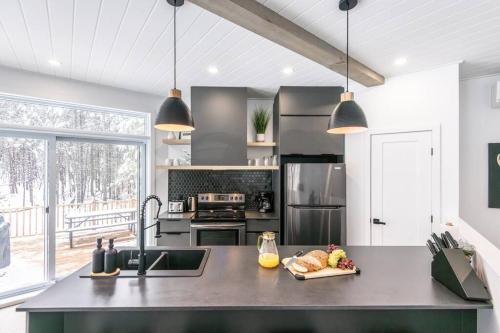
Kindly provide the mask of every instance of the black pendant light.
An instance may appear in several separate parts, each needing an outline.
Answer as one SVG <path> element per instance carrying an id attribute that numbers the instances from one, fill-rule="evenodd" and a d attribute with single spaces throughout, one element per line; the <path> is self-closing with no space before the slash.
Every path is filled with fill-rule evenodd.
<path id="1" fill-rule="evenodd" d="M 327 132 L 334 134 L 348 134 L 357 133 L 365 131 L 368 127 L 365 115 L 359 105 L 354 100 L 354 94 L 349 91 L 349 10 L 353 8 L 357 5 L 357 0 L 340 0 L 339 5 L 339 10 L 346 11 L 347 17 L 347 42 L 346 55 L 347 59 L 346 78 L 347 82 L 346 87 L 346 92 L 341 94 L 341 101 L 334 109 L 330 118 Z"/>
<path id="2" fill-rule="evenodd" d="M 191 112 L 185 103 L 181 100 L 181 91 L 176 88 L 176 9 L 184 4 L 184 0 L 167 0 L 168 3 L 174 7 L 174 88 L 170 91 L 169 96 L 162 104 L 156 118 L 154 127 L 159 130 L 168 131 L 193 131 L 195 128 Z"/>

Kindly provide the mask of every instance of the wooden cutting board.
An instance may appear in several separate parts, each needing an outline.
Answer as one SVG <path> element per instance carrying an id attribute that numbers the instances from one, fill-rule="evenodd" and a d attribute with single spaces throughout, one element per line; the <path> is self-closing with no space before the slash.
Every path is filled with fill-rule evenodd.
<path id="1" fill-rule="evenodd" d="M 360 274 L 360 268 L 355 267 L 351 270 L 344 270 L 337 268 L 328 267 L 323 269 L 319 271 L 313 272 L 301 273 L 297 271 L 292 266 L 287 269 L 296 279 L 300 280 L 304 280 L 320 278 L 347 275 L 356 274 Z M 292 258 L 285 258 L 280 262 L 284 265 Z"/>
<path id="2" fill-rule="evenodd" d="M 118 267 L 114 272 L 110 273 L 104 273 L 106 272 L 99 273 L 95 273 L 91 272 L 91 277 L 94 278 L 105 277 L 109 277 L 118 276 L 120 274 L 120 270 Z"/>

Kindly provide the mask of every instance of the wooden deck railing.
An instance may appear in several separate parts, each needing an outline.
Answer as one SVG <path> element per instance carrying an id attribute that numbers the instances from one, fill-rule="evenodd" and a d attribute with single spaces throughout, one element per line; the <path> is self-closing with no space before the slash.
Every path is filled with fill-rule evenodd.
<path id="1" fill-rule="evenodd" d="M 45 229 L 45 207 L 41 206 L 34 206 L 32 207 L 10 208 L 0 208 L 0 213 L 6 221 L 10 223 L 10 237 L 17 237 L 39 235 L 43 234 Z M 65 204 L 57 205 L 56 222 L 56 231 L 62 231 L 69 227 L 64 222 L 65 215 L 106 210 L 133 208 L 137 207 L 137 199 L 128 199 L 126 200 L 111 200 L 104 202 L 97 202 L 78 204 Z M 111 223 L 114 221 L 106 221 L 103 223 Z"/>

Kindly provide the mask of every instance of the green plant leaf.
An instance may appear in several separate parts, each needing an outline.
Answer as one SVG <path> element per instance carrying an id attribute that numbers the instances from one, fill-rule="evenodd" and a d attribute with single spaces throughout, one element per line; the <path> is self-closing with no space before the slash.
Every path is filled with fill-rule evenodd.
<path id="1" fill-rule="evenodd" d="M 264 134 L 270 121 L 271 115 L 268 109 L 267 109 L 262 106 L 257 106 L 254 110 L 253 112 L 252 121 L 254 127 L 257 134 Z"/>

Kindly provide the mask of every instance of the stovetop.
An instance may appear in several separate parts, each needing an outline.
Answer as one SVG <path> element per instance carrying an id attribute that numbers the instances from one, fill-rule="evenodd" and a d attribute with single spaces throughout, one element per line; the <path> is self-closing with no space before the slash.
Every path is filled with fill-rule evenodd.
<path id="1" fill-rule="evenodd" d="M 195 214 L 192 220 L 194 222 L 209 222 L 222 221 L 220 222 L 227 221 L 245 221 L 245 210 L 198 210 Z"/>
<path id="2" fill-rule="evenodd" d="M 212 222 L 245 221 L 245 195 L 240 193 L 231 193 L 227 194 L 213 193 L 205 193 L 201 194 L 198 194 L 198 210 L 192 220 L 194 222 Z"/>

